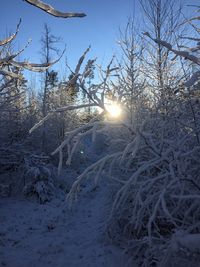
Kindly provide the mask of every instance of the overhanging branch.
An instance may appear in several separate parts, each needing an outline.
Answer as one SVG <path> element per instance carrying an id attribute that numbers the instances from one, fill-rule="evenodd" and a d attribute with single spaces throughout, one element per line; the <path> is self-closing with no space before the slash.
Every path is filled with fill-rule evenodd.
<path id="1" fill-rule="evenodd" d="M 64 18 L 70 18 L 77 17 L 82 18 L 80 17 L 84 17 L 87 15 L 84 13 L 79 13 L 65 12 L 67 13 L 61 12 L 55 9 L 51 6 L 41 1 L 37 0 L 23 0 L 30 4 L 46 12 L 47 13 L 51 14 L 52 16 Z"/>

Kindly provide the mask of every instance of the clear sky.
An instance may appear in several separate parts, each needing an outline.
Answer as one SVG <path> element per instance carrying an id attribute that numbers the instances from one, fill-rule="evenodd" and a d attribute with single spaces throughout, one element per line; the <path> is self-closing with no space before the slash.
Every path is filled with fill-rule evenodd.
<path id="1" fill-rule="evenodd" d="M 116 43 L 119 25 L 124 25 L 133 10 L 134 5 L 135 5 L 133 0 L 71 0 L 46 0 L 47 3 L 62 11 L 83 12 L 88 15 L 84 18 L 61 19 L 53 17 L 34 7 L 21 0 L 1 0 L 0 33 L 0 38 L 4 37 L 6 33 L 14 32 L 20 17 L 22 21 L 19 34 L 16 40 L 16 46 L 22 47 L 26 43 L 29 38 L 31 38 L 32 42 L 30 46 L 23 55 L 33 61 L 40 61 L 41 56 L 38 53 L 41 47 L 40 40 L 43 29 L 44 23 L 47 23 L 50 27 L 54 35 L 62 37 L 64 43 L 59 47 L 64 47 L 65 42 L 67 46 L 66 55 L 69 61 L 72 65 L 76 62 L 78 58 L 86 48 L 90 45 L 92 46 L 89 57 L 98 57 L 98 61 L 105 64 L 116 50 Z"/>
<path id="2" fill-rule="evenodd" d="M 50 4 L 61 11 L 72 12 L 83 12 L 88 15 L 84 18 L 76 18 L 68 19 L 56 18 L 28 4 L 22 0 L 1 0 L 0 7 L 0 40 L 10 32 L 14 32 L 17 24 L 20 18 L 22 19 L 20 30 L 18 37 L 15 42 L 16 47 L 22 47 L 30 37 L 33 41 L 27 50 L 23 54 L 22 59 L 26 58 L 35 63 L 41 61 L 41 56 L 39 53 L 41 45 L 40 41 L 43 30 L 44 23 L 47 23 L 55 36 L 62 37 L 63 43 L 58 47 L 63 48 L 65 43 L 67 46 L 66 55 L 68 59 L 69 63 L 73 67 L 79 57 L 86 48 L 91 44 L 92 48 L 88 58 L 98 57 L 98 62 L 103 65 L 107 63 L 112 56 L 117 51 L 117 46 L 116 42 L 118 38 L 119 28 L 125 26 L 128 17 L 134 14 L 136 15 L 140 14 L 140 8 L 137 0 L 45 0 L 46 3 Z M 61 65 L 64 61 L 64 58 L 57 66 L 62 73 Z M 191 0 L 184 0 L 185 2 L 194 4 L 195 1 Z"/>

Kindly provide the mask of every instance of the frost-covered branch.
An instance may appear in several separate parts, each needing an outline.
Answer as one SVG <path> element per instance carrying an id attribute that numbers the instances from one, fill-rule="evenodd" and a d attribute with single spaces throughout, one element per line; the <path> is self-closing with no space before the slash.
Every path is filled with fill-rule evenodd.
<path id="1" fill-rule="evenodd" d="M 62 11 L 60 11 L 42 1 L 36 0 L 23 0 L 30 4 L 40 9 L 53 16 L 63 18 L 69 18 L 80 17 L 78 18 L 84 17 L 87 15 L 83 13 L 61 12 Z"/>
<path id="2" fill-rule="evenodd" d="M 45 121 L 47 121 L 50 117 L 56 113 L 60 113 L 61 112 L 74 110 L 83 108 L 97 106 L 96 104 L 91 103 L 89 104 L 75 105 L 71 105 L 63 107 L 50 111 L 50 113 L 36 124 L 29 130 L 29 133 L 31 133 L 39 127 L 43 125 Z"/>
<path id="3" fill-rule="evenodd" d="M 57 63 L 61 58 L 65 52 L 65 48 L 59 58 L 54 61 L 48 63 L 36 64 L 38 63 L 23 62 L 15 61 L 14 58 L 15 58 L 21 54 L 27 47 L 30 43 L 30 39 L 27 43 L 23 48 L 18 51 L 14 53 L 6 53 L 4 50 L 5 47 L 6 49 L 6 45 L 11 43 L 16 37 L 18 32 L 19 32 L 19 26 L 21 22 L 21 19 L 18 25 L 17 24 L 17 29 L 15 33 L 10 37 L 0 42 L 0 46 L 4 47 L 0 50 L 0 74 L 6 76 L 17 79 L 22 79 L 22 78 L 21 74 L 15 73 L 17 72 L 12 71 L 12 67 L 22 70 L 22 69 L 26 69 L 35 72 L 43 72 L 45 71 L 53 65 Z"/>
<path id="4" fill-rule="evenodd" d="M 16 31 L 14 34 L 5 39 L 0 41 L 0 46 L 2 46 L 6 45 L 11 42 L 16 38 L 18 31 L 19 33 L 19 29 L 21 22 L 21 18 L 17 26 Z"/>
<path id="5" fill-rule="evenodd" d="M 196 64 L 200 65 L 200 59 L 197 57 L 193 55 L 187 51 L 180 51 L 173 48 L 171 44 L 165 41 L 160 39 L 156 39 L 151 36 L 148 32 L 146 32 L 143 34 L 147 36 L 155 42 L 159 44 L 160 44 L 165 47 L 170 51 L 171 51 L 178 56 L 180 56 L 191 61 Z"/>
<path id="6" fill-rule="evenodd" d="M 70 206 L 72 205 L 73 201 L 77 199 L 77 194 L 79 191 L 80 186 L 83 180 L 87 179 L 87 177 L 93 174 L 94 174 L 94 179 L 95 183 L 97 183 L 103 170 L 105 166 L 105 164 L 107 164 L 114 158 L 116 158 L 116 156 L 120 156 L 121 154 L 121 152 L 117 152 L 110 155 L 108 155 L 102 158 L 98 161 L 93 164 L 92 164 L 87 168 L 85 170 L 81 175 L 77 177 L 76 181 L 74 182 L 70 191 L 67 196 L 67 201 L 68 201 Z"/>
<path id="7" fill-rule="evenodd" d="M 53 65 L 57 63 L 61 58 L 65 52 L 65 51 L 64 49 L 60 57 L 54 61 L 53 61 L 49 63 L 44 63 L 40 64 L 36 63 L 22 62 L 18 62 L 13 60 L 9 60 L 9 63 L 14 66 L 19 68 L 23 68 L 34 72 L 43 72 L 49 68 Z"/>
<path id="8" fill-rule="evenodd" d="M 23 80 L 25 78 L 20 74 L 19 74 L 9 71 L 1 69 L 0 70 L 0 74 L 4 76 L 8 76 L 12 78 L 17 79 Z"/>

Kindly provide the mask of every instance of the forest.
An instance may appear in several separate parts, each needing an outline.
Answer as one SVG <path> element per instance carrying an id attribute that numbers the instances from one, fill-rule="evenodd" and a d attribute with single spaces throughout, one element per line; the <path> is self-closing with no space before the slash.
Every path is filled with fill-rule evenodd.
<path id="1" fill-rule="evenodd" d="M 145 24 L 139 27 L 134 16 L 129 17 L 125 26 L 119 28 L 119 39 L 117 43 L 120 53 L 113 55 L 105 65 L 100 65 L 97 58 L 90 57 L 91 46 L 81 48 L 83 53 L 77 56 L 77 61 L 72 67 L 65 61 L 65 67 L 69 74 L 62 77 L 54 67 L 66 55 L 66 47 L 60 48 L 59 43 L 62 37 L 53 32 L 47 22 L 43 26 L 43 33 L 40 40 L 42 62 L 34 63 L 30 60 L 23 60 L 23 54 L 31 43 L 27 42 L 18 50 L 15 42 L 21 30 L 23 21 L 19 20 L 18 24 L 13 26 L 13 33 L 0 40 L 0 267 L 80 267 L 154 267 L 200 267 L 200 35 L 200 6 L 198 1 L 190 0 L 191 4 L 185 7 L 183 1 L 178 2 L 171 0 L 138 0 Z M 60 19 L 65 23 L 72 19 L 81 23 L 90 14 L 66 12 L 59 10 L 45 2 L 37 0 L 24 0 L 24 6 L 29 5 L 40 12 L 47 13 L 56 20 Z M 32 82 L 30 73 L 37 73 L 40 80 Z M 6 29 L 2 26 L 0 37 L 5 36 Z M 190 16 L 183 11 L 189 9 Z M 40 90 L 36 89 L 40 83 Z"/>

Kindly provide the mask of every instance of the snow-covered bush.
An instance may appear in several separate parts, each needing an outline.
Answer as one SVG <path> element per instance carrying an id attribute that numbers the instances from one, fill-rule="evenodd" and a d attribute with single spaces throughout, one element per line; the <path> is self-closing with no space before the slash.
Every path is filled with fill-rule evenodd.
<path id="1" fill-rule="evenodd" d="M 51 201 L 55 193 L 55 188 L 54 184 L 49 181 L 45 181 L 39 180 L 32 183 L 30 183 L 25 186 L 23 191 L 25 196 L 35 196 L 38 198 L 40 203 L 43 203 Z"/>
<path id="2" fill-rule="evenodd" d="M 39 156 L 33 155 L 26 158 L 24 168 L 25 168 L 24 173 L 24 185 L 23 192 L 25 196 L 34 196 L 38 199 L 40 203 L 44 203 L 51 200 L 55 195 L 56 191 L 56 179 L 55 179 L 53 171 L 50 165 L 48 166 L 45 162 L 48 158 L 44 156 Z"/>
<path id="3" fill-rule="evenodd" d="M 139 252 L 144 251 L 143 259 L 147 259 L 146 263 L 140 258 L 142 266 L 151 266 L 151 260 L 158 264 L 162 260 L 164 247 L 166 250 L 173 233 L 178 229 L 183 229 L 189 233 L 198 233 L 200 229 L 199 205 L 200 201 L 200 194 L 199 163 L 200 149 L 197 143 L 195 134 L 187 129 L 181 128 L 173 118 L 163 121 L 162 117 L 159 119 L 157 115 L 156 118 L 151 118 L 144 126 L 142 132 L 137 134 L 140 141 L 131 164 L 132 170 L 128 171 L 129 174 L 121 182 L 121 186 L 115 197 L 110 218 L 109 227 L 109 232 L 111 239 L 123 244 L 134 258 L 135 261 Z M 130 154 L 124 157 L 123 166 L 130 158 Z M 159 250 L 163 245 L 163 249 L 159 256 Z"/>
<path id="4" fill-rule="evenodd" d="M 114 199 L 108 227 L 108 233 L 111 240 L 126 248 L 126 252 L 130 255 L 130 262 L 142 266 L 171 266 L 172 262 L 178 266 L 182 266 L 184 260 L 180 260 L 181 256 L 181 250 L 186 251 L 186 255 L 189 255 L 187 260 L 192 260 L 191 266 L 196 266 L 199 262 L 199 248 L 200 214 L 199 206 L 200 202 L 200 170 L 199 166 L 200 160 L 200 117 L 199 94 L 199 78 L 195 73 L 189 81 L 185 83 L 185 87 L 183 91 L 178 90 L 178 94 L 175 94 L 171 99 L 170 105 L 163 110 L 162 109 L 152 110 L 144 122 L 142 127 L 135 130 L 135 134 L 132 142 L 127 144 L 127 146 L 123 153 L 115 163 L 124 165 L 128 175 L 118 180 L 121 184 Z M 147 32 L 146 34 L 156 42 L 164 46 L 177 55 L 182 56 L 196 64 L 199 65 L 199 58 L 191 54 L 190 51 L 180 51 L 172 49 L 171 45 L 161 40 L 153 39 Z M 176 233 L 182 233 L 181 236 Z M 189 264 L 186 260 L 185 264 Z M 132 163 L 127 165 L 128 162 Z"/>

